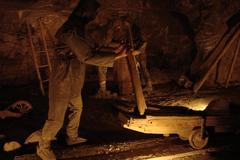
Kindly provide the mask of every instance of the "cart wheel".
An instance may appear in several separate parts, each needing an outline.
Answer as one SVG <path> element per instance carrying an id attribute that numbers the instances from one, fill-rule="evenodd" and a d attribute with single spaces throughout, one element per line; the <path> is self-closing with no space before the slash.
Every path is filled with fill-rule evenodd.
<path id="1" fill-rule="evenodd" d="M 192 148 L 197 149 L 201 149 L 205 147 L 208 143 L 209 138 L 207 134 L 207 132 L 203 138 L 201 136 L 201 129 L 199 128 L 196 129 L 194 129 L 189 137 L 189 142 Z"/>
<path id="2" fill-rule="evenodd" d="M 27 101 L 23 100 L 19 100 L 17 101 L 8 107 L 8 110 L 14 110 L 23 114 L 25 114 L 31 111 L 32 109 L 32 105 Z"/>

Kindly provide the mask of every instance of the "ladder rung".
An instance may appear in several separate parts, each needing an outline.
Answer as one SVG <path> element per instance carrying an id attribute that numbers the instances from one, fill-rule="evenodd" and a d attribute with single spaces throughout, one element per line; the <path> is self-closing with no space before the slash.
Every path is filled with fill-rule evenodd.
<path id="1" fill-rule="evenodd" d="M 40 65 L 39 68 L 45 68 L 49 66 L 50 65 Z"/>
<path id="2" fill-rule="evenodd" d="M 48 78 L 47 80 L 43 80 L 42 83 L 45 83 L 49 81 Z"/>

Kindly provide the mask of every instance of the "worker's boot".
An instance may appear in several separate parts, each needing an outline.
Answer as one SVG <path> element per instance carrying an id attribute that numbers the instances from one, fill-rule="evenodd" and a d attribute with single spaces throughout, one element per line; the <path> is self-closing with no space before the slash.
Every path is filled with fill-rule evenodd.
<path id="1" fill-rule="evenodd" d="M 24 143 L 24 144 L 35 143 L 40 141 L 41 139 L 42 130 L 38 130 L 32 133 L 32 134 L 27 137 Z"/>
<path id="2" fill-rule="evenodd" d="M 40 139 L 39 144 L 37 147 L 37 155 L 43 160 L 56 160 L 56 156 L 55 155 L 51 149 L 51 141 L 45 141 L 41 140 Z"/>
<path id="3" fill-rule="evenodd" d="M 79 137 L 71 138 L 73 137 L 67 137 L 66 140 L 66 142 L 69 146 L 78 144 L 83 143 L 87 141 L 87 139 Z"/>

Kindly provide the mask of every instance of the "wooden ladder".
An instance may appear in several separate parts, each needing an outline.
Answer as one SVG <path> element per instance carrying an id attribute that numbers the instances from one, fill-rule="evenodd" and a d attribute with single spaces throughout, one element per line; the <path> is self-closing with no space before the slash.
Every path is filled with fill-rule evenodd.
<path id="1" fill-rule="evenodd" d="M 32 28 L 28 20 L 26 23 L 27 23 L 27 27 L 28 37 L 32 53 L 33 57 L 33 60 L 37 75 L 39 81 L 39 85 L 41 90 L 42 95 L 46 95 L 46 91 L 45 91 L 48 85 L 49 79 L 49 74 L 51 73 L 52 69 L 49 53 L 48 45 L 47 41 L 47 37 L 48 35 L 50 39 L 53 40 L 48 31 L 42 20 L 42 18 L 40 18 L 37 21 L 38 26 L 39 24 L 39 30 L 40 36 L 37 37 L 37 39 L 34 35 L 33 37 Z"/>

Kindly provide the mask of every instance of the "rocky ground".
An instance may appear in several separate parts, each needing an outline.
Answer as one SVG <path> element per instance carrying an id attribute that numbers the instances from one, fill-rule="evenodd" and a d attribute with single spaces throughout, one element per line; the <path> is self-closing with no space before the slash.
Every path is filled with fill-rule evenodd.
<path id="1" fill-rule="evenodd" d="M 92 85 L 84 89 L 84 97 L 85 107 L 82 118 L 80 130 L 80 135 L 88 139 L 88 142 L 83 144 L 72 147 L 68 147 L 63 140 L 64 136 L 64 129 L 62 129 L 58 135 L 58 140 L 53 143 L 53 148 L 59 159 L 75 160 L 79 159 L 90 160 L 114 160 L 112 159 L 120 160 L 153 159 L 175 159 L 192 160 L 201 159 L 205 160 L 226 159 L 237 159 L 232 157 L 240 156 L 238 154 L 239 136 L 226 134 L 213 136 L 210 145 L 204 150 L 196 151 L 191 148 L 187 141 L 183 141 L 174 135 L 170 135 L 170 137 L 164 137 L 161 135 L 149 135 L 127 130 L 122 128 L 117 117 L 118 111 L 110 101 L 95 99 L 89 96 L 94 94 L 96 91 L 96 86 Z M 1 149 L 0 156 L 0 160 L 8 160 L 12 159 L 21 160 L 36 160 L 39 158 L 34 154 L 35 150 L 36 144 L 24 145 L 23 143 L 26 137 L 34 131 L 41 128 L 47 116 L 47 97 L 40 96 L 37 90 L 27 86 L 23 86 L 19 88 L 1 87 L 1 110 L 8 106 L 13 102 L 19 99 L 23 99 L 29 101 L 33 106 L 33 110 L 29 113 L 21 118 L 8 118 L 0 120 L 0 134 L 5 136 L 0 138 L 0 144 L 2 149 L 3 143 L 11 141 L 16 141 L 23 145 L 20 149 L 10 152 L 5 152 Z"/>

